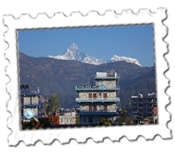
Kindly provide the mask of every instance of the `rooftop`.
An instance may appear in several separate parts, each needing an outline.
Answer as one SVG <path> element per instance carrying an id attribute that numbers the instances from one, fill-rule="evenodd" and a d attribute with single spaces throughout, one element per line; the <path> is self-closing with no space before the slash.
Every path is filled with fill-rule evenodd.
<path id="1" fill-rule="evenodd" d="M 27 95 L 28 96 L 32 96 L 41 95 L 42 96 L 41 92 L 34 91 L 22 90 L 21 91 L 21 95 L 23 96 Z"/>
<path id="2" fill-rule="evenodd" d="M 95 79 L 100 78 L 120 78 L 119 74 L 116 73 L 118 72 L 113 73 L 101 72 L 96 72 L 96 76 Z"/>
<path id="3" fill-rule="evenodd" d="M 154 93 L 149 93 L 146 95 L 144 95 L 140 93 L 139 94 L 135 96 L 131 96 L 131 98 L 156 98 L 156 94 Z"/>
<path id="4" fill-rule="evenodd" d="M 115 88 L 106 88 L 106 86 L 75 86 L 75 90 L 98 90 L 96 91 L 101 90 L 119 90 L 120 88 L 119 84 L 118 86 L 117 84 Z"/>

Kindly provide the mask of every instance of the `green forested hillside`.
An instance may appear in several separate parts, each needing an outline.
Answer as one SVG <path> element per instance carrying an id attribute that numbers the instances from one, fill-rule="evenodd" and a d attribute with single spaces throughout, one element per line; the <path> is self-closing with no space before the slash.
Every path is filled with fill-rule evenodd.
<path id="1" fill-rule="evenodd" d="M 29 84 L 30 90 L 36 90 L 37 87 L 39 87 L 43 95 L 51 96 L 55 91 L 60 98 L 61 106 L 67 108 L 77 107 L 77 103 L 75 102 L 75 98 L 79 95 L 75 90 L 75 85 L 89 85 L 90 78 L 95 76 L 95 72 L 105 72 L 114 71 L 120 74 L 120 80 L 119 84 L 121 89 L 120 93 L 118 94 L 121 98 L 121 102 L 125 104 L 129 101 L 131 95 L 136 95 L 139 93 L 144 93 L 146 94 L 153 91 L 156 92 L 155 85 L 155 67 L 140 67 L 134 64 L 125 62 L 113 62 L 105 64 L 99 65 L 93 65 L 84 63 L 74 60 L 55 60 L 57 59 L 43 57 L 39 58 L 30 57 L 22 53 L 19 53 L 20 78 L 20 84 Z"/>

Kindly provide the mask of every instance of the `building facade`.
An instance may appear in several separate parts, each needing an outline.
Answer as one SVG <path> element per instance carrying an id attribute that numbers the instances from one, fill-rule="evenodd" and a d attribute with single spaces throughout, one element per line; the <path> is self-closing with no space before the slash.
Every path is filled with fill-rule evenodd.
<path id="1" fill-rule="evenodd" d="M 157 107 L 157 99 L 155 93 L 150 93 L 152 94 L 149 94 L 145 96 L 141 95 L 143 94 L 139 94 L 136 96 L 131 96 L 131 106 L 126 108 L 127 112 L 132 116 L 138 116 L 144 118 L 151 116 L 155 115 L 154 114 L 155 108 L 153 107 Z M 157 115 L 157 110 L 156 113 Z"/>
<path id="2" fill-rule="evenodd" d="M 120 76 L 115 73 L 97 72 L 95 77 L 96 85 L 92 86 L 76 86 L 75 90 L 79 93 L 79 97 L 75 99 L 77 100 L 76 101 L 79 105 L 79 111 L 78 115 L 80 116 L 80 124 L 83 125 L 91 125 L 98 124 L 100 119 L 103 117 L 113 120 L 113 124 L 116 124 L 118 114 L 116 112 L 117 108 L 117 104 L 121 101 L 119 97 L 117 97 L 117 93 L 119 92 L 120 88 L 118 84 L 120 79 Z"/>
<path id="3" fill-rule="evenodd" d="M 38 87 L 37 91 L 29 91 L 29 85 L 22 85 L 20 86 L 21 92 L 21 116 L 22 122 L 26 122 L 31 120 L 32 117 L 35 117 L 36 119 L 41 118 L 41 113 L 40 115 L 39 110 L 42 106 L 42 104 L 40 100 L 41 100 L 42 96 L 42 95 L 39 90 L 39 89 Z"/>
<path id="4" fill-rule="evenodd" d="M 49 116 L 49 120 L 52 126 L 53 125 L 75 125 L 76 123 L 76 114 L 75 109 L 70 110 L 68 111 L 63 109 L 65 108 L 60 108 L 62 109 L 58 110 L 51 115 Z"/>
<path id="5" fill-rule="evenodd" d="M 64 113 L 64 115 L 59 115 L 59 121 L 60 125 L 75 125 L 76 123 L 76 113 L 74 112 L 66 112 L 68 113 Z"/>

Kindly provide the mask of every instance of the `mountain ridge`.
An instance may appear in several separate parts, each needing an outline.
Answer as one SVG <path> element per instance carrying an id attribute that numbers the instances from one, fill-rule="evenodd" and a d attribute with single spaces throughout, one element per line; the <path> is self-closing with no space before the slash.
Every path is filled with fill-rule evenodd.
<path id="1" fill-rule="evenodd" d="M 95 76 L 96 72 L 107 72 L 114 71 L 120 74 L 120 80 L 119 84 L 121 89 L 121 93 L 119 93 L 119 97 L 121 98 L 121 102 L 127 103 L 129 98 L 131 94 L 133 95 L 138 93 L 147 92 L 155 92 L 155 77 L 152 75 L 155 74 L 154 67 L 141 67 L 135 64 L 132 64 L 124 61 L 112 62 L 104 64 L 98 65 L 94 65 L 85 63 L 75 60 L 58 60 L 45 57 L 36 58 L 28 56 L 22 53 L 19 53 L 20 78 L 20 84 L 29 84 L 30 90 L 34 90 L 39 86 L 43 95 L 51 96 L 53 92 L 56 92 L 60 98 L 61 106 L 67 108 L 75 107 L 79 105 L 75 102 L 75 98 L 78 97 L 78 93 L 74 90 L 76 85 L 89 85 L 90 78 Z"/>
<path id="2" fill-rule="evenodd" d="M 133 63 L 141 67 L 142 67 L 142 66 L 137 59 L 126 57 L 124 56 L 120 57 L 116 55 L 115 55 L 110 59 L 107 61 L 106 61 L 102 59 L 98 59 L 94 57 L 90 56 L 89 56 L 83 52 L 79 50 L 76 44 L 74 43 L 68 48 L 67 49 L 63 55 L 52 56 L 50 55 L 46 56 L 49 58 L 54 58 L 60 60 L 60 59 L 63 60 L 75 60 L 80 61 L 84 63 L 87 63 L 96 65 L 100 65 L 106 63 L 117 61 L 125 61 L 131 63 Z"/>

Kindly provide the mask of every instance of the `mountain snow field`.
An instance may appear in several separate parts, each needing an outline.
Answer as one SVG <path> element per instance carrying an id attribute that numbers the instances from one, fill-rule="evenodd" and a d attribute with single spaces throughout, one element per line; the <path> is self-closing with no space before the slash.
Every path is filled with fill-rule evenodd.
<path id="1" fill-rule="evenodd" d="M 98 65 L 111 62 L 121 61 L 125 61 L 131 63 L 133 63 L 141 67 L 142 67 L 142 66 L 137 59 L 127 57 L 123 56 L 119 57 L 120 56 L 115 55 L 110 59 L 107 61 L 106 61 L 102 59 L 98 59 L 94 57 L 86 55 L 86 54 L 79 50 L 76 44 L 74 43 L 68 48 L 67 49 L 66 51 L 63 55 L 53 56 L 50 55 L 46 57 L 51 58 L 52 58 L 60 60 L 73 60 L 82 61 L 80 62 L 96 65 Z"/>

